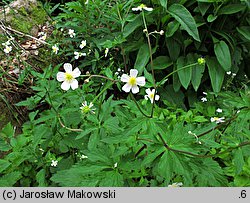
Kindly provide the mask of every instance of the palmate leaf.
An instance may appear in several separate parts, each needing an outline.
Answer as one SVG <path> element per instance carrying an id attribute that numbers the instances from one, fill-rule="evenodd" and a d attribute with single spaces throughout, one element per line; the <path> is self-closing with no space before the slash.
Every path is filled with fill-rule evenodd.
<path id="1" fill-rule="evenodd" d="M 71 168 L 67 170 L 63 170 L 58 172 L 52 176 L 51 180 L 54 182 L 59 184 L 60 186 L 75 187 L 86 186 L 84 187 L 93 186 L 97 186 L 98 183 L 101 178 L 101 172 L 109 166 L 97 165 L 84 164 L 86 165 L 78 164 L 76 164 Z"/>

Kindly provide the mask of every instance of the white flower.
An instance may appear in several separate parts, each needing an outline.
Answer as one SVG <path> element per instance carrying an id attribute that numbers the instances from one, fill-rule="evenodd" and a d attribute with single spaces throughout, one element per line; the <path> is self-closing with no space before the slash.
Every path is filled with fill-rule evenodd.
<path id="1" fill-rule="evenodd" d="M 86 45 L 86 40 L 82 40 L 84 41 L 81 41 L 81 43 L 79 47 L 81 48 L 79 49 L 83 49 Z"/>
<path id="2" fill-rule="evenodd" d="M 188 131 L 188 134 L 193 134 L 192 131 Z"/>
<path id="3" fill-rule="evenodd" d="M 74 57 L 75 59 L 79 59 L 79 57 L 84 56 L 86 56 L 86 53 L 76 52 L 74 52 L 75 57 L 74 55 Z"/>
<path id="4" fill-rule="evenodd" d="M 4 43 L 1 44 L 4 46 L 8 46 L 12 43 L 9 42 L 11 41 L 9 40 Z"/>
<path id="5" fill-rule="evenodd" d="M 165 34 L 164 33 L 164 31 L 162 30 L 158 33 L 161 35 Z"/>
<path id="6" fill-rule="evenodd" d="M 219 108 L 216 110 L 216 112 L 221 113 L 223 110 Z"/>
<path id="7" fill-rule="evenodd" d="M 232 77 L 235 77 L 236 75 L 236 73 L 232 73 Z"/>
<path id="8" fill-rule="evenodd" d="M 88 106 L 87 101 L 84 101 L 82 104 L 82 106 L 80 108 L 83 114 L 84 113 L 85 114 L 90 112 L 94 114 L 96 113 L 93 111 L 97 110 L 95 108 L 91 108 L 94 106 L 92 102 L 91 101 L 89 105 Z"/>
<path id="9" fill-rule="evenodd" d="M 155 89 L 152 89 L 152 92 L 150 89 L 151 88 L 146 89 L 147 96 L 146 94 L 144 97 L 147 101 L 149 98 L 152 104 L 153 102 L 154 96 L 155 98 L 155 100 L 158 101 L 160 97 L 159 95 L 155 95 Z"/>
<path id="10" fill-rule="evenodd" d="M 109 50 L 109 48 L 107 48 L 105 49 L 105 53 L 104 57 L 107 57 Z"/>
<path id="11" fill-rule="evenodd" d="M 114 165 L 114 168 L 117 168 L 117 164 L 118 166 L 117 161 Z"/>
<path id="12" fill-rule="evenodd" d="M 58 161 L 56 160 L 52 160 L 51 166 L 56 167 L 58 163 Z"/>
<path id="13" fill-rule="evenodd" d="M 174 183 L 170 185 L 167 186 L 169 187 L 179 187 L 183 186 L 183 183 L 181 182 L 179 183 Z"/>
<path id="14" fill-rule="evenodd" d="M 64 82 L 61 84 L 61 88 L 66 91 L 70 89 L 70 86 L 73 90 L 77 88 L 78 88 L 78 82 L 75 78 L 79 77 L 81 74 L 80 70 L 77 68 L 75 68 L 72 72 L 72 65 L 69 63 L 65 63 L 63 67 L 64 67 L 65 73 L 63 72 L 58 72 L 57 75 L 57 80 L 60 82 Z"/>
<path id="15" fill-rule="evenodd" d="M 227 75 L 230 75 L 231 73 L 231 71 L 226 72 Z"/>
<path id="16" fill-rule="evenodd" d="M 68 34 L 69 34 L 71 38 L 75 37 L 75 35 L 76 35 L 74 30 L 73 29 L 69 29 Z"/>
<path id="17" fill-rule="evenodd" d="M 142 4 L 141 5 L 135 8 L 132 8 L 132 11 L 142 11 L 142 9 L 146 10 L 147 11 L 151 11 L 154 9 L 152 8 L 148 8 L 146 5 Z"/>
<path id="18" fill-rule="evenodd" d="M 206 97 L 202 97 L 201 100 L 203 102 L 207 102 L 207 98 Z"/>
<path id="19" fill-rule="evenodd" d="M 123 74 L 121 77 L 121 81 L 126 83 L 122 88 L 122 90 L 128 93 L 132 88 L 132 93 L 135 94 L 139 92 L 139 87 L 136 85 L 143 86 L 145 85 L 145 77 L 141 76 L 143 77 L 137 77 L 138 71 L 135 69 L 131 69 L 130 72 L 130 76 L 126 75 L 128 74 Z"/>
<path id="20" fill-rule="evenodd" d="M 53 45 L 52 48 L 53 53 L 57 54 L 59 50 L 59 47 L 57 45 Z"/>
<path id="21" fill-rule="evenodd" d="M 202 93 L 205 95 L 207 95 L 207 93 L 205 92 Z"/>
<path id="22" fill-rule="evenodd" d="M 225 119 L 226 118 L 222 117 L 221 118 L 215 117 L 211 117 L 210 121 L 212 122 L 216 122 L 217 124 L 225 122 L 224 118 Z"/>
<path id="23" fill-rule="evenodd" d="M 11 52 L 12 51 L 12 47 L 7 45 L 4 50 L 5 53 L 7 54 Z"/>
<path id="24" fill-rule="evenodd" d="M 88 157 L 89 156 L 81 155 L 80 159 L 87 159 Z"/>

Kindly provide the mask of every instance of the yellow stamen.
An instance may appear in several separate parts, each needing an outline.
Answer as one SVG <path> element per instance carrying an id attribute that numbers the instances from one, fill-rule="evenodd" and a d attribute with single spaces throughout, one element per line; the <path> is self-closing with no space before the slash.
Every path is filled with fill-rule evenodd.
<path id="1" fill-rule="evenodd" d="M 152 93 L 148 96 L 152 99 L 154 98 L 154 94 Z"/>
<path id="2" fill-rule="evenodd" d="M 129 84 L 133 86 L 136 85 L 136 78 L 134 77 L 130 77 L 129 81 L 128 82 Z"/>
<path id="3" fill-rule="evenodd" d="M 65 73 L 65 79 L 67 82 L 71 82 L 74 78 L 72 74 L 70 73 Z"/>

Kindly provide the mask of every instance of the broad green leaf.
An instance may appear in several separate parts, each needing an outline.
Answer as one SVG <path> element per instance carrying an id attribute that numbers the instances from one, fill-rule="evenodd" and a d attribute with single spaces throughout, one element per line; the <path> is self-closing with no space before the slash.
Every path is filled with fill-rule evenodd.
<path id="1" fill-rule="evenodd" d="M 134 66 L 134 68 L 138 70 L 139 74 L 141 74 L 149 61 L 150 56 L 149 47 L 148 49 L 148 44 L 144 44 L 139 50 Z"/>
<path id="2" fill-rule="evenodd" d="M 213 90 L 215 93 L 219 93 L 221 89 L 223 83 L 225 72 L 215 57 L 211 57 L 213 58 L 207 58 L 206 61 L 208 68 L 210 78 L 212 85 Z"/>
<path id="3" fill-rule="evenodd" d="M 178 21 L 174 20 L 174 21 L 168 23 L 167 28 L 165 34 L 166 37 L 170 37 L 174 35 L 174 34 L 178 29 L 180 25 Z"/>
<path id="4" fill-rule="evenodd" d="M 164 69 L 172 65 L 173 63 L 169 57 L 167 56 L 160 56 L 158 57 L 153 60 L 154 68 L 155 70 Z"/>
<path id="5" fill-rule="evenodd" d="M 0 131 L 0 135 L 6 137 L 10 138 L 14 136 L 14 129 L 10 122 Z"/>
<path id="6" fill-rule="evenodd" d="M 242 4 L 236 4 L 230 3 L 232 4 L 229 4 L 221 8 L 220 9 L 218 12 L 219 15 L 225 14 L 229 15 L 227 14 L 232 14 L 237 13 L 245 9 L 246 9 L 246 5 Z"/>
<path id="7" fill-rule="evenodd" d="M 133 21 L 128 23 L 124 28 L 123 36 L 126 38 L 127 37 L 137 29 L 138 27 L 142 25 L 142 21 L 139 14 Z"/>
<path id="8" fill-rule="evenodd" d="M 118 171 L 114 170 L 112 171 L 107 171 L 105 174 L 104 178 L 101 180 L 100 185 L 102 187 L 120 187 L 124 186 L 124 182 L 123 175 L 121 175 Z"/>
<path id="9" fill-rule="evenodd" d="M 160 0 L 160 3 L 162 7 L 167 8 L 168 0 Z"/>
<path id="10" fill-rule="evenodd" d="M 172 4 L 168 9 L 169 12 L 181 25 L 195 40 L 200 41 L 200 39 L 196 23 L 190 12 L 182 5 L 178 4 Z"/>
<path id="11" fill-rule="evenodd" d="M 243 152 L 242 154 L 242 150 L 243 149 L 239 148 L 235 151 L 234 155 L 233 162 L 235 166 L 236 169 L 235 173 L 236 175 L 240 174 L 243 168 L 245 162 L 244 161 Z"/>
<path id="12" fill-rule="evenodd" d="M 9 173 L 5 175 L 0 178 L 0 187 L 10 187 L 12 186 L 22 177 L 21 172 L 17 171 L 16 171 Z"/>
<path id="13" fill-rule="evenodd" d="M 6 160 L 2 159 L 0 159 L 0 173 L 1 173 L 7 168 L 9 168 L 7 167 L 11 165 L 11 163 Z"/>
<path id="14" fill-rule="evenodd" d="M 47 186 L 46 181 L 46 173 L 45 169 L 41 169 L 36 175 L 36 180 L 38 184 L 38 187 L 46 187 Z"/>
<path id="15" fill-rule="evenodd" d="M 179 56 L 181 48 L 179 43 L 172 37 L 168 38 L 166 38 L 166 44 L 169 54 L 170 57 L 172 61 L 178 60 L 177 59 Z"/>
<path id="16" fill-rule="evenodd" d="M 159 147 L 156 151 L 151 153 L 147 155 L 143 161 L 142 165 L 147 165 L 154 161 L 160 154 L 166 150 L 166 148 L 162 146 L 163 147 Z"/>
<path id="17" fill-rule="evenodd" d="M 211 14 L 207 17 L 207 21 L 210 23 L 216 20 L 218 16 L 215 16 Z"/>
<path id="18" fill-rule="evenodd" d="M 248 40 L 250 41 L 250 26 L 240 26 L 242 27 L 238 27 L 236 28 L 238 32 Z"/>
<path id="19" fill-rule="evenodd" d="M 165 181 L 169 182 L 172 177 L 173 173 L 173 160 L 171 154 L 173 152 L 167 151 L 166 151 L 161 157 L 158 163 L 157 172 L 158 170 L 159 176 L 160 174 L 163 178 L 164 176 Z"/>
<path id="20" fill-rule="evenodd" d="M 191 82 L 195 91 L 197 91 L 200 85 L 202 77 L 203 77 L 203 73 L 205 69 L 205 64 L 201 65 L 196 65 L 192 67 L 192 77 Z M 188 58 L 189 64 L 194 63 L 198 60 L 194 60 L 198 58 L 197 56 L 197 58 L 193 55 L 188 55 Z"/>
<path id="21" fill-rule="evenodd" d="M 230 51 L 228 46 L 224 41 L 220 41 L 220 42 L 215 44 L 214 47 L 215 54 L 217 58 L 218 61 L 225 71 L 230 71 L 231 69 L 231 56 Z"/>
<path id="22" fill-rule="evenodd" d="M 178 72 L 177 72 L 181 83 L 184 88 L 187 89 L 191 80 L 192 76 L 192 67 L 181 69 L 187 65 L 189 65 L 186 60 L 185 57 L 182 56 L 177 59 L 177 68 Z"/>

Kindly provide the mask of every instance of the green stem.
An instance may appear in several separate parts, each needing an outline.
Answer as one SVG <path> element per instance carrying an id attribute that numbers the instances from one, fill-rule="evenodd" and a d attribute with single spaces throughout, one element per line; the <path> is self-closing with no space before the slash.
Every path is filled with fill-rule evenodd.
<path id="1" fill-rule="evenodd" d="M 106 87 L 103 88 L 97 96 L 93 99 L 92 103 L 94 103 L 98 98 L 100 96 L 109 88 L 113 85 L 113 83 L 109 83 Z"/>
<path id="2" fill-rule="evenodd" d="M 184 69 L 189 68 L 193 66 L 198 65 L 197 61 L 196 63 L 190 64 L 181 68 L 174 71 L 173 71 L 166 76 L 161 80 L 157 86 L 157 87 L 161 85 L 163 81 L 167 79 L 167 78 L 175 73 Z"/>
<path id="3" fill-rule="evenodd" d="M 132 93 L 130 93 L 130 95 L 132 99 L 135 103 L 140 112 L 146 117 L 149 118 L 151 118 L 151 116 L 149 116 L 144 113 L 139 105 L 134 97 Z"/>
<path id="4" fill-rule="evenodd" d="M 157 89 L 155 80 L 154 67 L 152 53 L 152 51 L 150 39 L 148 31 L 146 22 L 145 18 L 144 11 L 142 11 L 142 14 L 144 26 L 146 30 L 146 35 L 148 43 L 149 50 L 150 56 L 151 71 L 153 80 L 153 84 L 154 86 L 155 92 L 153 100 L 151 112 L 150 117 L 151 119 L 153 116 L 153 115 L 155 103 L 156 87 Z"/>

